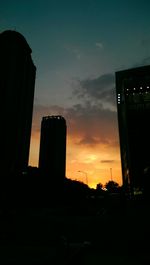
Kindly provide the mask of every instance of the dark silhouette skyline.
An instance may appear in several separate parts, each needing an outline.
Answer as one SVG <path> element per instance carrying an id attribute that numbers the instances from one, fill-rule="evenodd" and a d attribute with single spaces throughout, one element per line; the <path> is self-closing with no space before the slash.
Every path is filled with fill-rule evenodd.
<path id="1" fill-rule="evenodd" d="M 54 106 L 56 111 L 54 114 L 58 113 L 64 116 L 64 112 L 68 125 L 68 130 L 69 144 L 67 154 L 67 176 L 71 177 L 76 170 L 88 171 L 89 186 L 96 187 L 99 175 L 103 184 L 108 180 L 107 173 L 112 166 L 115 179 L 121 186 L 121 167 L 118 137 L 116 107 L 113 95 L 114 93 L 114 74 L 116 70 L 127 69 L 136 65 L 145 65 L 150 63 L 149 52 L 149 30 L 150 20 L 149 13 L 150 1 L 143 2 L 139 1 L 136 5 L 134 1 L 110 1 L 109 6 L 106 1 L 90 0 L 86 3 L 79 1 L 60 1 L 56 2 L 46 1 L 45 3 L 41 0 L 36 3 L 23 0 L 19 2 L 15 1 L 6 0 L 1 2 L 1 30 L 8 29 L 15 29 L 21 32 L 27 39 L 33 51 L 32 57 L 38 69 L 38 76 L 36 83 L 35 108 L 33 122 L 34 122 L 30 154 L 30 166 L 38 166 L 38 161 L 39 141 L 36 140 L 40 133 L 40 126 L 39 117 L 53 114 Z M 94 152 L 98 157 L 98 161 L 103 159 L 108 160 L 115 160 L 110 164 L 102 164 L 103 169 L 97 169 L 96 165 L 97 161 L 91 161 L 91 174 L 85 162 L 82 169 L 80 165 L 86 158 L 86 154 L 89 150 L 88 146 L 91 142 Z M 76 153 L 72 151 L 77 148 L 80 153 L 84 147 L 85 152 L 85 156 L 79 157 L 77 167 L 72 165 L 71 161 L 76 159 Z M 80 91 L 79 98 L 75 94 L 76 90 Z M 103 142 L 106 146 L 104 154 L 103 150 Z M 101 158 L 97 153 L 101 150 Z M 114 148 L 109 147 L 115 143 Z M 88 105 L 87 102 L 91 102 L 91 106 Z M 62 113 L 58 112 L 63 108 Z M 79 173 L 74 177 L 79 177 Z M 69 129 L 73 126 L 73 130 Z M 68 159 L 71 155 L 72 159 Z"/>
<path id="2" fill-rule="evenodd" d="M 133 194 L 137 192 L 143 192 L 145 187 L 148 183 L 148 179 L 149 178 L 145 179 L 146 175 L 144 173 L 146 169 L 150 166 L 150 154 L 149 156 L 150 148 L 150 128 L 149 124 L 150 110 L 150 66 L 145 66 L 117 72 L 116 75 L 116 87 L 117 101 L 118 115 L 119 129 L 120 139 L 121 157 L 122 165 L 123 185 Z"/>
<path id="3" fill-rule="evenodd" d="M 5 159 L 10 157 L 14 161 L 25 161 L 20 174 L 11 173 L 8 178 L 3 175 L 0 179 L 5 179 L 5 187 L 0 183 L 0 264 L 57 265 L 95 265 L 99 264 L 132 265 L 150 265 L 150 253 L 149 248 L 150 228 L 149 202 L 137 195 L 133 198 L 124 196 L 124 187 L 118 187 L 117 182 L 121 185 L 121 174 L 117 116 L 115 96 L 115 71 L 150 63 L 149 51 L 150 1 L 106 1 L 102 0 L 74 1 L 25 1 L 14 1 L 6 0 L 1 2 L 0 20 L 1 29 L 15 28 L 23 34 L 33 50 L 32 57 L 38 69 L 36 87 L 29 167 L 25 169 L 28 155 L 23 157 L 23 150 L 28 148 L 26 141 L 14 142 L 12 149 L 9 144 L 16 131 L 13 133 L 13 125 L 21 127 L 16 118 L 18 114 L 22 119 L 24 130 L 20 131 L 20 135 L 29 132 L 25 123 L 25 118 L 18 107 L 17 115 L 12 112 L 17 100 L 25 111 L 26 98 L 18 89 L 15 97 L 13 91 L 18 84 L 14 85 L 11 95 L 8 90 L 9 100 L 3 103 L 3 96 L 7 91 L 1 95 L 3 113 L 0 136 L 5 136 L 5 143 L 2 138 L 0 144 L 7 147 Z M 77 179 L 81 176 L 84 181 L 86 176 L 77 172 L 86 172 L 89 186 L 76 180 L 64 178 L 64 196 L 60 194 L 58 202 L 52 203 L 51 190 L 58 196 L 59 192 L 50 181 L 55 177 L 50 174 L 41 174 L 40 169 L 32 166 L 38 166 L 40 125 L 41 117 L 58 113 L 63 116 L 67 122 L 67 134 L 68 138 L 67 155 L 67 177 Z M 139 141 L 139 131 L 143 134 L 139 144 L 144 144 L 149 156 L 147 145 L 149 134 L 141 125 L 146 121 L 137 115 L 136 122 L 140 124 L 136 131 L 130 139 L 131 144 Z M 144 165 L 144 180 L 146 187 L 146 192 L 149 196 L 150 178 L 150 165 Z M 13 61 L 10 66 L 12 75 L 5 79 L 10 84 L 16 75 L 15 64 L 18 59 L 14 52 Z M 144 154 L 139 154 L 139 148 L 136 154 L 145 161 Z M 131 128 L 134 128 L 134 120 L 132 116 L 131 121 Z M 140 162 L 137 158 L 137 164 L 141 173 Z M 16 69 L 20 77 L 21 66 Z M 19 153 L 12 153 L 19 146 Z M 1 70 L 1 81 L 3 77 L 3 64 Z M 90 187 L 96 187 L 97 181 L 99 184 L 96 189 Z M 149 120 L 149 115 L 147 115 L 147 125 Z M 5 166 L 6 172 L 9 161 Z M 59 178 L 55 178 L 57 185 Z M 2 49 L 1 54 L 5 57 Z M 13 45 L 10 40 L 9 45 Z M 142 152 L 145 147 L 141 147 Z"/>
<path id="4" fill-rule="evenodd" d="M 19 174 L 27 169 L 29 156 L 29 152 L 31 132 L 32 115 L 33 107 L 34 89 L 36 68 L 33 63 L 31 56 L 32 51 L 24 37 L 19 33 L 15 31 L 10 30 L 6 30 L 0 34 L 0 70 L 1 76 L 0 80 L 1 98 L 1 106 L 0 110 L 1 114 L 0 145 L 1 150 L 1 154 L 0 167 L 2 176 L 8 175 Z"/>

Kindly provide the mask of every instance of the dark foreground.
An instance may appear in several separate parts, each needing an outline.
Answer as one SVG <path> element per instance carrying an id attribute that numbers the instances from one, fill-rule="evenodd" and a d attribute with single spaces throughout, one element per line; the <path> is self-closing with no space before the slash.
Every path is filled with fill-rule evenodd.
<path id="1" fill-rule="evenodd" d="M 2 210 L 0 214 L 0 264 L 49 264 L 53 265 L 58 264 L 74 264 L 83 265 L 94 264 L 137 265 L 146 265 L 150 264 L 150 249 L 149 245 L 150 237 L 150 224 L 149 205 L 142 202 L 128 202 L 124 205 L 118 205 L 115 201 L 115 204 L 110 204 L 105 207 L 91 205 L 89 208 L 84 206 L 78 208 L 59 205 L 48 208 L 31 208 Z"/>

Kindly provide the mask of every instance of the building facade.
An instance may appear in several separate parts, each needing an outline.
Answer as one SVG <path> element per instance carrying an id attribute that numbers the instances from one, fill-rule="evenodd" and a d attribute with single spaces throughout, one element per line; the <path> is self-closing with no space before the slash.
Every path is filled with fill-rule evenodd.
<path id="1" fill-rule="evenodd" d="M 126 188 L 130 190 L 132 194 L 136 194 L 138 192 L 142 193 L 145 188 L 150 182 L 145 173 L 150 166 L 150 128 L 149 124 L 150 118 L 150 65 L 141 67 L 130 69 L 123 71 L 116 72 L 116 92 L 117 98 L 118 120 L 119 127 L 120 143 L 121 157 L 122 167 L 123 183 Z"/>
<path id="2" fill-rule="evenodd" d="M 61 186 L 63 182 L 65 177 L 66 165 L 66 123 L 65 119 L 61 116 L 46 116 L 48 117 L 43 117 L 41 124 L 41 136 L 40 143 L 39 164 L 39 168 L 42 173 L 51 180 L 50 181 L 52 187 L 57 186 L 57 187 Z"/>
<path id="3" fill-rule="evenodd" d="M 26 170 L 28 164 L 30 141 L 31 132 L 32 116 L 33 106 L 34 92 L 35 80 L 36 68 L 33 63 L 31 56 L 32 51 L 24 37 L 19 33 L 15 31 L 8 30 L 1 33 L 0 36 L 0 91 L 1 101 L 0 108 L 1 122 L 0 139 L 1 155 L 0 166 L 1 174 L 9 176 L 16 174 L 21 173 Z"/>

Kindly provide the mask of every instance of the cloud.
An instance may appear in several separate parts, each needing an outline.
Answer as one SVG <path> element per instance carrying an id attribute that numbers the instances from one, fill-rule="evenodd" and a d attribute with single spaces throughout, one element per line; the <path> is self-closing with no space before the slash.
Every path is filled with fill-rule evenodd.
<path id="1" fill-rule="evenodd" d="M 99 139 L 97 138 L 91 137 L 93 136 L 85 135 L 86 136 L 82 138 L 78 143 L 80 145 L 94 145 L 99 144 Z"/>
<path id="2" fill-rule="evenodd" d="M 96 42 L 95 45 L 97 47 L 100 49 L 103 49 L 103 44 L 100 42 Z"/>
<path id="3" fill-rule="evenodd" d="M 111 106 L 116 107 L 116 103 L 115 90 L 114 88 L 115 84 L 115 79 L 114 74 L 108 73 L 110 74 L 105 74 L 100 76 L 96 78 L 90 78 L 83 80 L 78 80 L 75 88 L 74 89 L 73 94 L 78 98 L 84 100 L 90 100 L 96 103 L 100 103 L 104 105 L 103 106 L 106 104 L 110 104 Z"/>
<path id="4" fill-rule="evenodd" d="M 99 162 L 104 163 L 114 163 L 116 161 L 114 160 L 102 160 Z"/>
<path id="5" fill-rule="evenodd" d="M 118 145 L 118 135 L 117 120 L 117 116 L 116 112 L 108 109 L 104 109 L 101 105 L 92 105 L 89 101 L 84 104 L 77 104 L 69 108 L 66 108 L 58 106 L 48 106 L 36 105 L 34 109 L 33 124 L 33 132 L 39 133 L 41 121 L 43 116 L 54 115 L 62 115 L 66 119 L 68 130 L 68 137 L 73 139 L 74 143 L 78 145 L 85 145 L 94 146 L 98 144 L 102 144 L 105 146 L 113 147 Z"/>
<path id="6" fill-rule="evenodd" d="M 33 125 L 33 132 L 38 132 L 38 134 L 40 130 L 41 122 L 43 116 L 54 115 L 62 115 L 66 119 L 68 130 L 68 135 L 74 142 L 77 145 L 93 146 L 100 144 L 104 146 L 114 147 L 113 148 L 118 146 L 118 128 L 116 106 L 115 97 L 114 82 L 114 75 L 110 73 L 99 76 L 100 77 L 95 78 L 90 78 L 82 80 L 78 80 L 74 89 L 73 87 L 73 95 L 78 99 L 80 99 L 78 104 L 75 104 L 70 107 L 62 107 L 57 105 L 49 106 L 44 106 L 36 104 L 34 108 Z"/>

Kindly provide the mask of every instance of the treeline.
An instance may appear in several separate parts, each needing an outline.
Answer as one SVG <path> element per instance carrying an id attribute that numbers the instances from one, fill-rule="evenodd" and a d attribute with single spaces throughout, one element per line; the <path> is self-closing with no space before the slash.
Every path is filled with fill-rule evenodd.
<path id="1" fill-rule="evenodd" d="M 37 207 L 48 207 L 54 204 L 74 204 L 78 203 L 82 201 L 86 201 L 102 199 L 102 197 L 106 197 L 110 193 L 121 193 L 121 188 L 117 183 L 113 181 L 109 181 L 103 188 L 103 185 L 99 183 L 96 189 L 92 189 L 87 185 L 82 182 L 75 180 L 67 179 L 69 178 L 61 179 L 58 175 L 58 179 L 56 176 L 43 175 L 37 168 L 32 167 L 28 167 L 27 171 L 17 175 L 13 176 L 9 176 L 1 179 L 0 188 L 0 202 L 1 206 L 8 205 L 8 206 Z"/>

